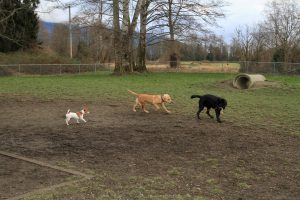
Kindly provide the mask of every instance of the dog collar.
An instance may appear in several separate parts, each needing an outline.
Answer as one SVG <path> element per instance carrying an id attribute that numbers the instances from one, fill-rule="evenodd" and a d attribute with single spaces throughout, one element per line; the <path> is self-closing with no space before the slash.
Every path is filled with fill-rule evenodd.
<path id="1" fill-rule="evenodd" d="M 162 102 L 165 102 L 163 98 L 163 95 L 161 95 L 161 98 Z"/>

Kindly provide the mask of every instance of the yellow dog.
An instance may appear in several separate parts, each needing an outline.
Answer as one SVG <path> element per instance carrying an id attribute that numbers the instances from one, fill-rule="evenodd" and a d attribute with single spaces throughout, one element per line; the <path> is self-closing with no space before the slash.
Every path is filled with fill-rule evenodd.
<path id="1" fill-rule="evenodd" d="M 147 113 L 149 113 L 149 111 L 145 109 L 145 103 L 149 103 L 154 105 L 156 110 L 159 110 L 160 108 L 159 106 L 160 104 L 167 113 L 172 113 L 166 108 L 164 103 L 171 103 L 173 102 L 169 94 L 158 95 L 142 94 L 138 94 L 130 90 L 127 91 L 129 92 L 137 97 L 133 106 L 133 111 L 136 112 L 136 106 L 140 105 L 141 106 L 143 111 Z"/>

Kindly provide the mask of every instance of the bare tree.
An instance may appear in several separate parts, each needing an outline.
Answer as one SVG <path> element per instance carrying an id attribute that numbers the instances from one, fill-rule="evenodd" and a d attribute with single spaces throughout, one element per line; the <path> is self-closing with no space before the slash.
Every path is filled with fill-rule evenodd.
<path id="1" fill-rule="evenodd" d="M 131 21 L 129 15 L 129 6 L 130 0 L 123 0 L 122 3 L 123 18 L 122 21 L 122 30 L 120 27 L 120 10 L 119 1 L 115 0 L 113 2 L 113 19 L 114 25 L 113 32 L 114 30 L 114 35 L 115 49 L 115 55 L 116 59 L 115 66 L 115 73 L 133 72 L 134 67 L 133 52 L 133 37 L 139 15 L 140 15 L 141 7 L 145 0 L 139 0 L 136 2 L 134 10 Z"/>
<path id="2" fill-rule="evenodd" d="M 276 61 L 282 61 L 287 62 L 291 60 L 292 53 L 291 51 L 300 41 L 300 8 L 298 3 L 294 0 L 274 0 L 267 5 L 266 10 L 266 14 L 267 18 L 264 24 L 264 29 L 265 33 L 269 36 L 269 43 L 275 48 L 274 59 Z"/>
<path id="3" fill-rule="evenodd" d="M 260 23 L 257 26 L 253 27 L 252 33 L 253 41 L 252 43 L 253 47 L 253 54 L 252 56 L 254 61 L 269 61 L 270 59 L 267 47 L 266 37 L 267 37 L 264 33 L 263 29 Z"/>
<path id="4" fill-rule="evenodd" d="M 106 42 L 102 39 L 106 37 L 107 29 L 107 25 L 108 27 L 111 20 L 111 11 L 112 13 L 111 4 L 113 2 L 106 0 L 78 0 L 74 2 L 73 1 L 73 5 L 79 7 L 79 12 L 73 20 L 77 25 L 85 27 L 91 27 L 92 32 L 93 40 L 93 46 L 92 44 L 93 51 L 96 56 L 94 56 L 98 62 L 103 62 L 108 59 L 107 54 L 108 52 L 105 46 Z M 106 21 L 104 17 L 104 16 L 106 16 Z"/>
<path id="5" fill-rule="evenodd" d="M 60 54 L 64 55 L 68 55 L 68 51 L 69 42 L 68 38 L 69 36 L 68 31 L 68 27 L 64 24 L 56 24 L 53 31 L 52 35 L 52 39 L 50 47 L 52 49 Z"/>
<path id="6" fill-rule="evenodd" d="M 114 38 L 115 66 L 115 73 L 121 73 L 131 72 L 135 70 L 142 71 L 146 70 L 145 62 L 147 45 L 152 41 L 156 42 L 162 39 L 156 39 L 170 35 L 169 40 L 175 40 L 183 38 L 191 32 L 196 30 L 200 32 L 206 30 L 206 25 L 216 25 L 216 18 L 224 16 L 221 8 L 225 5 L 223 0 L 198 1 L 194 0 L 189 1 L 185 0 L 161 0 L 157 1 L 151 0 L 124 0 L 120 1 L 114 0 L 107 1 L 97 0 L 75 0 L 73 5 L 78 5 L 82 4 L 85 12 L 81 12 L 76 18 L 79 23 L 93 26 L 98 18 L 102 22 L 102 14 L 106 13 L 107 19 L 113 16 L 113 26 L 112 30 Z M 137 58 L 135 58 L 135 44 L 137 40 L 139 41 Z M 138 22 L 140 22 L 139 31 L 139 40 L 136 36 L 137 30 L 136 30 Z M 173 48 L 169 48 L 173 50 L 180 49 L 176 47 L 176 42 L 172 42 Z M 165 27 L 170 27 L 170 31 L 166 31 Z M 99 46 L 102 45 L 101 39 L 99 39 Z M 103 10 L 104 7 L 108 9 Z"/>
<path id="7" fill-rule="evenodd" d="M 118 74 L 122 74 L 125 73 L 125 69 L 123 66 L 123 61 L 122 63 L 123 58 L 121 40 L 121 32 L 119 18 L 120 18 L 119 11 L 120 9 L 118 0 L 113 0 L 113 26 L 114 44 L 114 49 L 115 67 L 114 72 Z"/>
<path id="8" fill-rule="evenodd" d="M 49 12 L 55 9 L 66 9 L 68 6 L 75 7 L 79 10 L 76 15 L 72 19 L 72 28 L 77 30 L 73 30 L 72 33 L 80 29 L 83 32 L 77 34 L 82 35 L 80 45 L 80 51 L 84 49 L 83 46 L 85 46 L 89 48 L 87 55 L 98 62 L 103 62 L 108 61 L 112 58 L 108 54 L 110 53 L 111 41 L 109 36 L 108 38 L 108 33 L 112 29 L 107 27 L 113 25 L 110 24 L 112 13 L 112 0 L 69 0 L 66 4 L 65 1 L 57 0 L 45 0 L 56 4 L 49 8 Z M 73 48 L 74 54 L 77 48 Z M 87 34 L 85 36 L 82 34 Z"/>
<path id="9" fill-rule="evenodd" d="M 254 41 L 253 35 L 251 31 L 251 28 L 247 25 L 243 26 L 245 27 L 240 27 L 235 30 L 235 32 L 233 40 L 238 43 L 239 46 L 241 51 L 240 54 L 240 59 L 246 61 L 252 60 L 251 59 L 253 44 L 253 39 Z"/>
<path id="10" fill-rule="evenodd" d="M 158 18 L 158 22 L 159 26 L 164 26 L 168 27 L 169 31 L 170 45 L 170 55 L 174 55 L 176 47 L 175 39 L 180 40 L 186 38 L 192 32 L 208 32 L 208 26 L 217 26 L 216 19 L 220 18 L 225 16 L 222 8 L 226 5 L 224 0 L 210 0 L 206 1 L 202 0 L 162 0 L 156 1 L 158 12 L 159 10 Z"/>
<path id="11" fill-rule="evenodd" d="M 39 21 L 39 29 L 38 38 L 41 43 L 42 41 L 42 45 L 46 47 L 50 47 L 50 36 L 49 31 L 48 31 L 46 26 L 45 25 L 42 21 Z"/>

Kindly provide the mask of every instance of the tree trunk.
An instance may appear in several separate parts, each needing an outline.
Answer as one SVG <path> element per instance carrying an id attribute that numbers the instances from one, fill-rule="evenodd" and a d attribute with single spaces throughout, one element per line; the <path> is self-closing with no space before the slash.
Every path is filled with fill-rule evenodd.
<path id="1" fill-rule="evenodd" d="M 123 74 L 125 71 L 122 65 L 122 60 L 123 54 L 122 56 L 121 38 L 121 34 L 119 20 L 119 1 L 117 0 L 113 0 L 113 18 L 114 42 L 114 50 L 115 64 L 114 73 L 119 74 Z"/>
<path id="2" fill-rule="evenodd" d="M 132 20 L 132 23 L 130 23 L 129 10 L 129 0 L 122 0 L 123 6 L 123 13 L 122 28 L 122 32 L 120 31 L 119 16 L 119 0 L 113 0 L 113 8 L 114 27 L 114 31 L 115 53 L 115 73 L 129 73 L 133 72 L 133 68 L 134 64 L 133 59 L 133 49 L 132 45 L 133 35 L 137 22 L 138 17 L 140 13 L 142 2 L 145 0 L 138 0 L 134 13 Z"/>
<path id="3" fill-rule="evenodd" d="M 128 72 L 133 72 L 133 69 L 136 68 L 135 65 L 134 52 L 133 48 L 134 36 L 134 31 L 136 27 L 137 23 L 138 17 L 139 16 L 143 5 L 145 4 L 146 0 L 138 0 L 136 6 L 132 19 L 132 21 L 129 26 L 128 31 L 128 37 L 126 41 L 128 43 L 126 44 L 127 50 L 127 61 L 128 65 L 126 67 Z"/>
<path id="4" fill-rule="evenodd" d="M 149 4 L 148 0 L 144 0 L 144 2 L 141 8 L 140 19 L 141 20 L 140 25 L 140 32 L 139 43 L 138 60 L 138 64 L 136 70 L 136 71 L 141 72 L 145 72 L 147 71 L 146 64 L 146 36 L 147 16 L 147 12 Z"/>
<path id="5" fill-rule="evenodd" d="M 102 27 L 103 5 L 103 0 L 99 0 L 99 20 L 98 18 L 99 24 L 99 31 L 96 37 L 97 37 L 97 41 L 96 41 L 97 43 L 96 48 L 97 48 L 96 52 L 96 56 L 98 63 L 103 62 L 103 60 L 101 60 L 102 48 L 103 39 L 102 34 L 102 30 L 101 32 Z"/>
<path id="6" fill-rule="evenodd" d="M 123 65 L 125 72 L 130 73 L 133 71 L 130 60 L 131 60 L 131 52 L 130 48 L 131 42 L 131 37 L 132 37 L 130 33 L 131 32 L 131 28 L 129 12 L 129 0 L 122 0 L 122 11 L 123 15 L 122 24 L 122 43 L 123 61 Z"/>
<path id="7" fill-rule="evenodd" d="M 170 34 L 169 49 L 169 66 L 172 68 L 177 68 L 178 65 L 177 60 L 178 55 L 177 55 L 175 50 L 176 48 L 175 35 L 173 19 L 173 10 L 172 8 L 173 4 L 173 0 L 168 0 L 168 16 L 169 30 Z"/>

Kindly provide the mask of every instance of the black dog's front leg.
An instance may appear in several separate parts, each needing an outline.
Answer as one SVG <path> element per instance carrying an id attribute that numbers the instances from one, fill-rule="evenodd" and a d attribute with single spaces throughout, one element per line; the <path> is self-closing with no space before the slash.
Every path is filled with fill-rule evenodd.
<path id="1" fill-rule="evenodd" d="M 206 114 L 212 119 L 214 118 L 210 113 L 210 108 L 207 108 Z"/>
<path id="2" fill-rule="evenodd" d="M 197 118 L 200 119 L 200 111 L 201 113 L 200 109 L 197 113 Z"/>
<path id="3" fill-rule="evenodd" d="M 222 121 L 220 119 L 220 113 L 221 109 L 216 108 L 215 110 L 217 121 L 217 122 L 221 123 Z"/>

